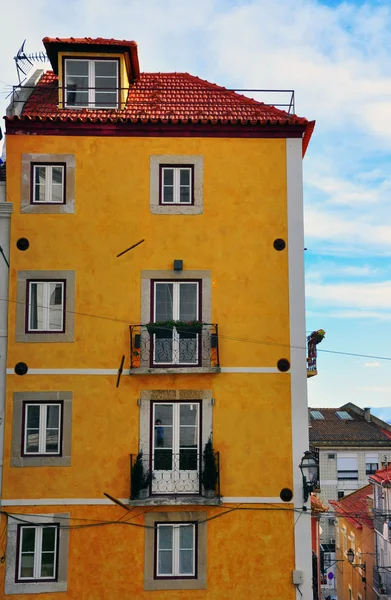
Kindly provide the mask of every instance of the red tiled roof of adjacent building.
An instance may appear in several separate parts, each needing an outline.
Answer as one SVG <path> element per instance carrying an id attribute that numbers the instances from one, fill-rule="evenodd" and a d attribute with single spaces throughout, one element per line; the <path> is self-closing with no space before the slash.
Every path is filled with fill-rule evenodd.
<path id="1" fill-rule="evenodd" d="M 387 468 L 385 468 L 377 471 L 369 477 L 370 481 L 373 481 L 382 485 L 384 485 L 387 487 L 391 487 L 391 471 Z"/>
<path id="2" fill-rule="evenodd" d="M 310 408 L 308 412 L 315 411 L 319 411 L 322 415 L 324 419 L 315 419 L 310 416 L 310 426 L 309 433 L 310 443 L 315 445 L 324 443 L 329 446 L 342 446 L 351 443 L 362 445 L 383 446 L 391 446 L 390 434 L 375 421 L 374 417 L 368 422 L 363 415 L 359 414 L 357 410 L 351 410 L 348 404 L 339 408 L 318 408 L 314 409 Z M 348 420 L 340 419 L 336 413 L 338 411 L 347 411 L 352 418 Z M 387 424 L 377 419 L 376 420 L 386 426 Z"/>
<path id="3" fill-rule="evenodd" d="M 130 86 L 125 107 L 120 109 L 64 109 L 58 107 L 58 78 L 52 70 L 43 74 L 36 87 L 25 105 L 21 116 L 14 119 L 65 121 L 99 123 L 121 123 L 125 122 L 138 123 L 175 123 L 228 124 L 275 125 L 288 126 L 295 125 L 304 127 L 303 154 L 307 148 L 315 123 L 244 96 L 186 73 L 141 73 L 139 78 Z"/>
<path id="4" fill-rule="evenodd" d="M 337 501 L 329 500 L 330 504 L 334 507 L 338 516 L 344 518 L 352 524 L 357 529 L 362 529 L 363 524 L 364 524 L 373 530 L 373 518 L 369 510 L 368 499 L 372 493 L 372 485 L 367 485 L 359 489 Z"/>

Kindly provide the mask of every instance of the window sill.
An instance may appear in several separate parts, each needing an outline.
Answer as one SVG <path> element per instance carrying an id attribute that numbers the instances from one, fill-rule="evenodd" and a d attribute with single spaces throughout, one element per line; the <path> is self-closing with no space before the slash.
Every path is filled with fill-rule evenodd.
<path id="1" fill-rule="evenodd" d="M 221 372 L 221 367 L 189 367 L 167 368 L 146 368 L 142 367 L 140 368 L 129 368 L 129 375 L 153 375 L 192 374 L 217 374 Z"/>
<path id="2" fill-rule="evenodd" d="M 148 506 L 181 505 L 190 505 L 194 506 L 201 505 L 205 505 L 214 506 L 221 505 L 222 501 L 220 497 L 208 498 L 198 495 L 190 495 L 166 496 L 162 496 L 154 495 L 147 498 L 131 500 L 129 502 L 129 506 Z"/>

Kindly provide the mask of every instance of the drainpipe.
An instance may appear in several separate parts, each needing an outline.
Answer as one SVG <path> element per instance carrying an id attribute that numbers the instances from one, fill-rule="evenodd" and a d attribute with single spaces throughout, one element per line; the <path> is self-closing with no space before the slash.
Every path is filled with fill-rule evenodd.
<path id="1" fill-rule="evenodd" d="M 8 324 L 8 299 L 9 269 L 5 261 L 9 262 L 10 240 L 10 221 L 13 208 L 13 204 L 6 201 L 6 185 L 5 181 L 0 181 L 0 245 L 7 260 L 0 253 L 0 298 L 6 299 L 6 301 L 0 300 L 0 506 L 2 498 L 2 478 L 3 472 L 5 409 L 6 393 L 6 369 Z"/>

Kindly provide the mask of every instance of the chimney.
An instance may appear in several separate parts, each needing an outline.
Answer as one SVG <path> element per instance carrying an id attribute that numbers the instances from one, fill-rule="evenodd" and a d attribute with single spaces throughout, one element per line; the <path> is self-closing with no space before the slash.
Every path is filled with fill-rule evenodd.
<path id="1" fill-rule="evenodd" d="M 364 417 L 367 422 L 371 422 L 371 415 L 370 410 L 372 410 L 368 407 L 366 408 L 364 408 Z"/>

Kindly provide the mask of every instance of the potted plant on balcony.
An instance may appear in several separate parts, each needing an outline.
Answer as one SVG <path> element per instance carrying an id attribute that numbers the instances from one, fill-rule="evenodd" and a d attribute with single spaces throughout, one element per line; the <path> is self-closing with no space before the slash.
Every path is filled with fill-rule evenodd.
<path id="1" fill-rule="evenodd" d="M 177 330 L 181 335 L 192 334 L 197 334 L 201 333 L 204 323 L 198 320 L 193 320 L 189 321 L 176 321 L 175 326 Z"/>
<path id="2" fill-rule="evenodd" d="M 216 486 L 218 478 L 218 474 L 212 442 L 211 435 L 204 447 L 203 456 L 203 468 L 201 476 L 202 484 L 204 488 L 206 498 L 214 498 L 215 496 Z"/>
<path id="3" fill-rule="evenodd" d="M 158 338 L 172 338 L 172 331 L 176 321 L 170 320 L 164 321 L 149 322 L 145 326 L 147 330 L 150 335 L 154 335 Z"/>
<path id="4" fill-rule="evenodd" d="M 153 479 L 153 473 L 149 470 L 145 471 L 143 461 L 143 454 L 141 450 L 137 456 L 135 461 L 131 469 L 132 499 L 144 499 L 148 497 L 148 489 L 150 486 Z"/>

